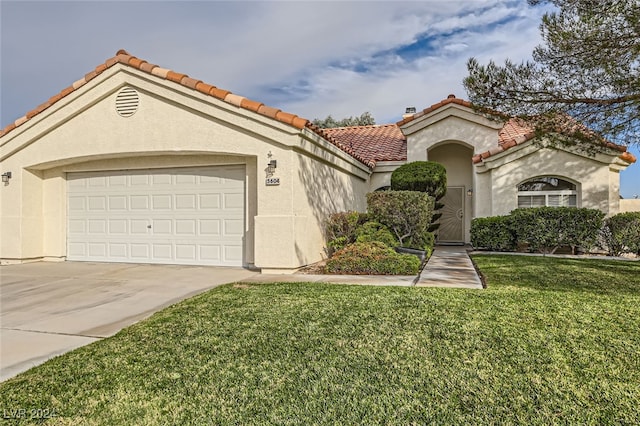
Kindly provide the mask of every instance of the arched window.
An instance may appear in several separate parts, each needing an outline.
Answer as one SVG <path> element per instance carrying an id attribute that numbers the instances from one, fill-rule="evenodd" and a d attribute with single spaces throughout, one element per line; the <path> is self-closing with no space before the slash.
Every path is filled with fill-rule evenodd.
<path id="1" fill-rule="evenodd" d="M 577 189 L 576 184 L 560 178 L 552 176 L 535 177 L 518 185 L 518 208 L 535 207 L 549 206 L 554 207 L 559 207 L 563 206 L 572 207 L 577 207 Z"/>

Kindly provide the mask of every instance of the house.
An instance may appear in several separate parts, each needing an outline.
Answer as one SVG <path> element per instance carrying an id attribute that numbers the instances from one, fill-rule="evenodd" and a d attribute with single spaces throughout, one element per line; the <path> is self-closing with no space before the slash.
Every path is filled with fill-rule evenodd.
<path id="1" fill-rule="evenodd" d="M 107 61 L 0 132 L 0 172 L 5 183 L 0 186 L 0 258 L 2 263 L 49 260 L 161 263 L 258 267 L 264 272 L 289 272 L 324 258 L 323 220 L 332 212 L 366 209 L 366 193 L 389 185 L 392 171 L 406 161 L 429 160 L 442 162 L 448 170 L 448 188 L 440 233 L 440 242 L 469 242 L 470 218 L 504 214 L 519 206 L 566 205 L 597 208 L 611 215 L 619 210 L 619 172 L 636 160 L 622 147 L 610 144 L 593 157 L 574 150 L 533 143 L 531 132 L 514 120 L 502 124 L 477 114 L 468 102 L 452 96 L 394 124 L 332 129 L 318 129 L 310 121 L 139 59 L 122 50 Z"/>

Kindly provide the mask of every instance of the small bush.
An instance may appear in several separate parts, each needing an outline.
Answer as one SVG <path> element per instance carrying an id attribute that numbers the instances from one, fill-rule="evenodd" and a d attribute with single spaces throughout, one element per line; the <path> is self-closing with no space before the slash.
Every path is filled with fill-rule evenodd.
<path id="1" fill-rule="evenodd" d="M 395 247 L 399 245 L 398 241 L 386 226 L 374 221 L 370 221 L 365 223 L 356 229 L 356 242 L 363 243 L 377 241 L 382 243 L 389 247 Z"/>
<path id="2" fill-rule="evenodd" d="M 495 251 L 513 251 L 516 247 L 516 236 L 511 224 L 511 216 L 496 216 L 492 217 L 477 218 L 472 220 L 470 232 L 471 236 L 471 244 L 477 248 L 482 248 Z"/>
<path id="3" fill-rule="evenodd" d="M 543 253 L 554 253 L 560 246 L 571 246 L 573 253 L 578 246 L 587 248 L 592 247 L 595 243 L 602 225 L 603 213 L 596 209 L 561 207 L 520 208 L 512 211 L 510 215 L 518 243 L 526 243 L 531 251 L 539 251 Z"/>
<path id="4" fill-rule="evenodd" d="M 602 247 L 607 250 L 609 255 L 618 256 L 626 252 L 634 253 L 640 256 L 640 212 L 628 212 L 626 213 L 620 213 L 605 219 L 601 235 L 602 243 Z"/>
<path id="5" fill-rule="evenodd" d="M 356 231 L 360 225 L 366 222 L 366 214 L 355 211 L 349 211 L 332 214 L 325 220 L 325 229 L 329 254 L 330 255 L 335 251 L 355 242 L 357 237 Z"/>
<path id="6" fill-rule="evenodd" d="M 336 252 L 332 258 L 327 261 L 325 268 L 325 273 L 344 274 L 396 275 L 413 275 L 418 273 L 420 265 L 420 261 L 417 256 L 396 253 L 393 249 L 380 242 L 373 242 L 352 244 Z"/>
<path id="7" fill-rule="evenodd" d="M 419 249 L 424 249 L 424 245 L 428 240 L 430 235 L 428 229 L 433 213 L 434 198 L 425 193 L 414 191 L 382 191 L 367 194 L 368 212 L 371 219 L 384 225 L 394 234 L 401 246 Z"/>

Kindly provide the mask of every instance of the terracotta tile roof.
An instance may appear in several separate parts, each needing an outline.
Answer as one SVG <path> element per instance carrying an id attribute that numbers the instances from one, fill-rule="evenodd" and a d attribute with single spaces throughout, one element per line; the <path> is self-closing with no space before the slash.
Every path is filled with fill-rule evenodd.
<path id="1" fill-rule="evenodd" d="M 491 156 L 507 150 L 513 147 L 521 144 L 531 139 L 535 136 L 535 132 L 521 120 L 516 118 L 513 118 L 507 121 L 499 133 L 498 145 L 492 149 L 476 155 L 472 159 L 473 163 L 479 163 Z M 622 153 L 619 157 L 629 163 L 635 163 L 636 159 L 634 155 L 628 152 L 626 147 L 609 142 L 603 144 L 608 148 L 614 149 Z"/>
<path id="2" fill-rule="evenodd" d="M 350 142 L 344 143 L 332 136 L 331 132 L 326 132 L 314 125 L 309 120 L 281 110 L 241 96 L 195 79 L 183 74 L 172 71 L 133 56 L 124 50 L 119 50 L 116 55 L 97 67 L 92 71 L 39 106 L 0 131 L 0 138 L 21 125 L 88 82 L 111 67 L 119 63 L 176 83 L 216 98 L 241 108 L 246 109 L 302 130 L 307 128 L 349 154 L 359 161 L 370 167 L 375 166 L 375 160 L 372 156 L 372 148 L 362 148 L 363 143 Z M 397 138 L 405 138 L 397 128 L 391 142 L 398 144 Z M 382 141 L 383 157 L 386 152 L 385 144 Z M 406 142 L 403 151 L 406 159 Z M 399 155 L 394 156 L 389 153 L 390 158 L 395 158 Z"/>
<path id="3" fill-rule="evenodd" d="M 164 79 L 171 81 L 245 109 L 253 111 L 297 128 L 302 129 L 306 127 L 309 122 L 308 120 L 297 116 L 232 93 L 189 77 L 189 76 L 172 71 L 147 62 L 131 55 L 124 50 L 119 50 L 116 55 L 94 69 L 65 89 L 12 123 L 0 131 L 0 138 L 26 122 L 63 98 L 78 89 L 97 76 L 118 63 L 132 67 Z"/>
<path id="4" fill-rule="evenodd" d="M 380 161 L 405 161 L 407 157 L 407 153 L 406 138 L 398 126 L 394 124 L 385 124 L 381 125 L 371 125 L 321 129 L 317 128 L 313 130 L 322 135 L 344 151 L 359 159 L 372 168 Z"/>
<path id="5" fill-rule="evenodd" d="M 324 129 L 317 127 L 309 120 L 260 103 L 192 78 L 186 75 L 163 68 L 133 56 L 124 50 L 119 50 L 116 55 L 98 66 L 92 71 L 20 118 L 0 130 L 0 138 L 12 131 L 76 90 L 111 67 L 119 63 L 176 83 L 244 109 L 246 109 L 300 129 L 307 128 L 371 168 L 375 167 L 376 161 L 406 161 L 406 137 L 398 127 L 449 104 L 456 104 L 471 108 L 471 103 L 451 95 L 446 99 L 394 124 Z M 493 149 L 473 157 L 473 162 L 477 163 L 490 156 L 522 143 L 533 136 L 533 132 L 513 119 L 507 122 L 499 134 L 498 145 Z M 626 147 L 608 143 L 607 145 L 622 152 L 621 158 L 628 162 L 636 162 L 635 157 L 626 151 Z"/>

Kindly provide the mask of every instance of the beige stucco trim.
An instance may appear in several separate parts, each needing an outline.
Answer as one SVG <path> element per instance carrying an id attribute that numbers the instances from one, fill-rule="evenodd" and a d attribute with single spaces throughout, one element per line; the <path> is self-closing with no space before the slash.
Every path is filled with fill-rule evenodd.
<path id="1" fill-rule="evenodd" d="M 471 108 L 454 103 L 450 103 L 415 119 L 401 126 L 402 131 L 407 137 L 421 130 L 432 126 L 436 123 L 451 117 L 456 117 L 473 125 L 489 128 L 497 132 L 502 128 L 504 123 L 498 120 L 491 120 L 476 112 Z"/>

